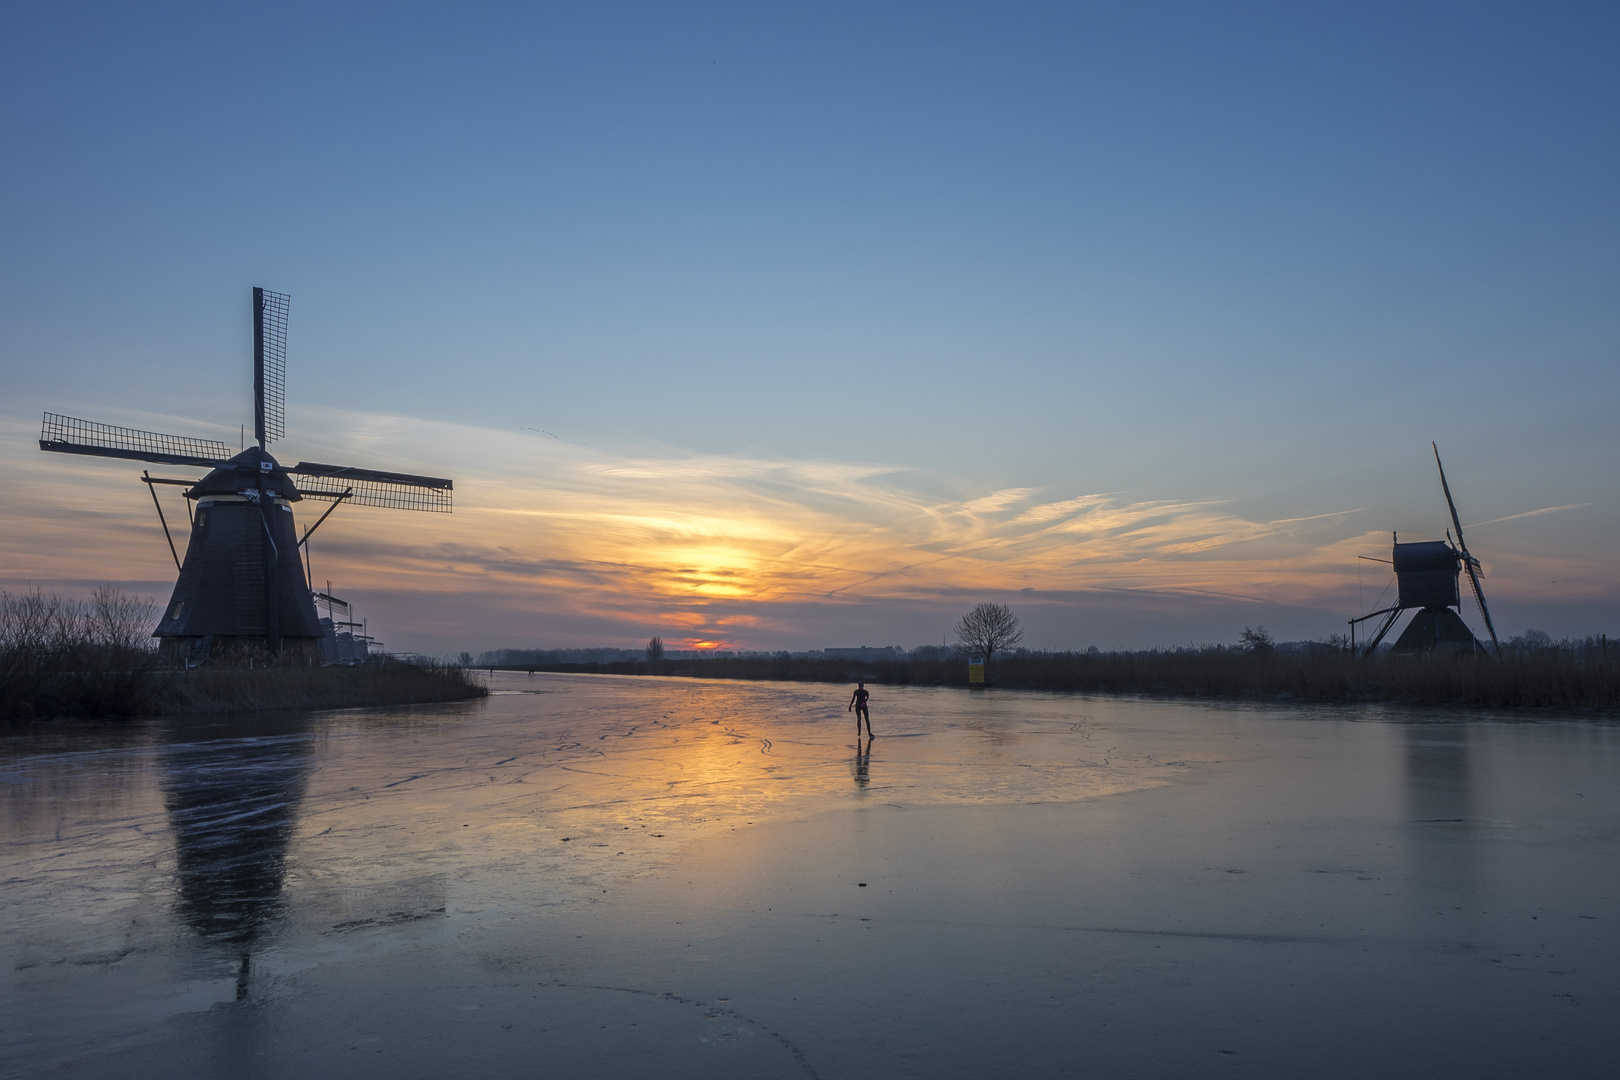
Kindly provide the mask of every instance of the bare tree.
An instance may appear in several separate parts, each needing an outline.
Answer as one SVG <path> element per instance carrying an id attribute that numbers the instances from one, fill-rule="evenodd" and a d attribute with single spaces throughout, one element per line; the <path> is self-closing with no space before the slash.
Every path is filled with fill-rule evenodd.
<path id="1" fill-rule="evenodd" d="M 1244 627 L 1240 635 L 1240 644 L 1243 649 L 1251 654 L 1260 655 L 1273 653 L 1276 644 L 1271 634 L 1262 625 L 1254 628 Z"/>
<path id="2" fill-rule="evenodd" d="M 658 635 L 649 639 L 646 648 L 647 661 L 655 663 L 662 661 L 665 652 L 663 640 Z"/>
<path id="3" fill-rule="evenodd" d="M 1017 618 L 1007 604 L 980 603 L 960 619 L 955 629 L 959 642 L 975 655 L 982 655 L 987 665 L 995 653 L 1012 648 L 1022 640 L 1023 631 Z"/>

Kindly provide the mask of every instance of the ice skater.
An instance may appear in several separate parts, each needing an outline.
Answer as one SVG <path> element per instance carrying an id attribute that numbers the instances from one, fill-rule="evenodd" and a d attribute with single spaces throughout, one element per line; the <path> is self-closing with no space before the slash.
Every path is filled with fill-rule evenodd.
<path id="1" fill-rule="evenodd" d="M 857 688 L 853 692 L 848 711 L 853 711 L 857 718 L 857 739 L 861 737 L 861 725 L 864 718 L 868 737 L 875 737 L 871 727 L 868 705 L 870 694 L 864 687 L 864 680 L 858 680 Z"/>

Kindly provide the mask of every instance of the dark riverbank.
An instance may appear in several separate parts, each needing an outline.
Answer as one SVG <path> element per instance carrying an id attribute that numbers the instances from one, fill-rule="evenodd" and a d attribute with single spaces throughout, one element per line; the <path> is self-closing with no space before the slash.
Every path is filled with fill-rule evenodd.
<path id="1" fill-rule="evenodd" d="M 156 612 L 153 603 L 106 585 L 85 601 L 34 591 L 16 595 L 0 591 L 0 722 L 68 717 L 106 717 L 384 706 L 462 700 L 487 695 L 487 688 L 460 666 L 383 658 L 358 666 L 314 666 L 302 659 L 267 660 L 262 654 L 218 658 L 203 667 L 182 670 L 162 665 L 150 635 Z"/>
<path id="2" fill-rule="evenodd" d="M 1023 652 L 995 658 L 989 678 L 999 688 L 1241 699 L 1283 699 L 1310 702 L 1394 702 L 1420 705 L 1620 711 L 1620 648 L 1592 643 L 1571 647 L 1509 652 L 1499 659 L 1382 657 L 1364 660 L 1326 649 L 1310 653 L 1254 652 L 1224 647 L 1101 653 Z M 783 656 L 731 657 L 602 663 L 563 663 L 504 668 L 509 670 L 849 683 L 861 678 L 876 685 L 968 686 L 967 660 L 962 656 L 897 657 L 868 661 Z"/>
<path id="3" fill-rule="evenodd" d="M 119 656 L 102 665 L 86 663 L 74 669 L 0 672 L 0 721 L 48 719 L 58 717 L 118 717 L 283 710 L 306 710 L 448 702 L 487 696 L 488 691 L 475 674 L 456 666 L 393 661 L 352 666 L 210 666 L 188 670 L 162 669 L 142 656 Z"/>
<path id="4" fill-rule="evenodd" d="M 173 674 L 157 699 L 162 713 L 203 713 L 290 709 L 304 710 L 433 703 L 465 700 L 487 696 L 488 690 L 474 674 L 459 667 L 428 662 L 385 662 L 346 667 L 337 665 L 311 668 L 206 668 Z"/>

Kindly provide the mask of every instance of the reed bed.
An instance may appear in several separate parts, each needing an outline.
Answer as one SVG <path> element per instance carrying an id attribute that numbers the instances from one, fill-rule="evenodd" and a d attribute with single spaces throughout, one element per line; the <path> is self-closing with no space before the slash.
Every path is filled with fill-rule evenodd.
<path id="1" fill-rule="evenodd" d="M 1218 646 L 1119 652 L 1019 652 L 995 658 L 989 670 L 990 684 L 1002 688 L 1312 702 L 1395 702 L 1422 705 L 1620 712 L 1620 647 L 1599 638 L 1533 649 L 1508 648 L 1500 658 L 1387 656 L 1359 659 L 1328 647 L 1302 653 Z M 730 679 L 851 682 L 859 678 L 878 685 L 969 686 L 965 655 L 903 655 L 868 663 L 781 654 L 777 656 L 727 657 L 640 662 L 542 665 L 534 670 L 652 674 Z"/>
<path id="2" fill-rule="evenodd" d="M 0 593 L 0 721 L 80 717 L 381 706 L 462 700 L 487 695 L 487 688 L 462 667 L 421 661 L 368 663 L 352 667 L 311 665 L 306 661 L 265 662 L 264 656 L 229 657 L 189 671 L 164 666 L 149 634 L 157 614 L 154 603 L 105 586 L 84 601 L 34 591 L 20 594 Z"/>
<path id="3" fill-rule="evenodd" d="M 0 718 L 70 715 L 129 715 L 136 704 L 146 700 L 158 678 L 158 661 L 148 633 L 157 616 L 154 603 L 103 586 L 88 600 L 67 599 L 35 590 L 20 594 L 0 593 Z"/>

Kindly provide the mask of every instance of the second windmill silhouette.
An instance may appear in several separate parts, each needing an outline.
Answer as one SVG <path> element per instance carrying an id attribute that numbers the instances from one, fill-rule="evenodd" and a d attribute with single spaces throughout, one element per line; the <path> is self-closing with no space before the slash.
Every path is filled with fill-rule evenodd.
<path id="1" fill-rule="evenodd" d="M 1467 549 L 1460 520 L 1436 445 L 1431 443 L 1456 538 L 1447 529 L 1445 541 L 1401 543 L 1394 537 L 1391 560 L 1398 584 L 1396 604 L 1350 620 L 1352 642 L 1357 624 L 1382 616 L 1374 634 L 1358 652 L 1370 656 L 1406 610 L 1419 609 L 1391 649 L 1398 654 L 1481 652 L 1487 651 L 1461 618 L 1460 576 L 1465 570 L 1493 649 L 1499 654 L 1500 647 L 1480 581 L 1482 565 Z"/>

